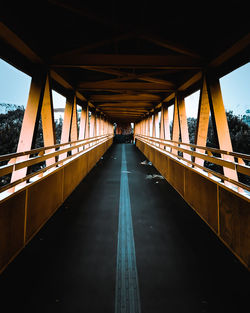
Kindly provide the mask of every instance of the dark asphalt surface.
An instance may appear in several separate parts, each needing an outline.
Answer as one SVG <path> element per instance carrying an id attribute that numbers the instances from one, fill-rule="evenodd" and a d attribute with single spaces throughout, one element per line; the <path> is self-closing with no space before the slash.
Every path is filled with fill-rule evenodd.
<path id="1" fill-rule="evenodd" d="M 113 313 L 115 309 L 115 290 L 118 219 L 121 161 L 121 143 L 112 146 L 104 156 L 65 202 L 27 246 L 7 268 L 0 277 L 0 312 L 55 313 L 106 312 Z M 126 154 L 134 233 L 142 313 L 162 313 L 231 312 L 244 313 L 248 312 L 250 295 L 249 289 L 250 283 L 249 273 L 220 241 L 208 227 L 169 184 L 159 176 L 153 177 L 152 174 L 159 174 L 153 166 L 140 164 L 145 158 L 134 145 L 126 144 Z"/>

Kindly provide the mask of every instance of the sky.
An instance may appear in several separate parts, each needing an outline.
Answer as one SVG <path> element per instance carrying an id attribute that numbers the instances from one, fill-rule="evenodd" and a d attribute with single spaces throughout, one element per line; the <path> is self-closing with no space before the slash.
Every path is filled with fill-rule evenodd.
<path id="1" fill-rule="evenodd" d="M 231 110 L 234 114 L 239 115 L 245 114 L 246 110 L 250 108 L 250 63 L 247 64 L 228 74 L 220 79 L 221 86 L 224 104 L 227 111 Z M 0 59 L 0 103 L 9 103 L 19 105 L 26 107 L 31 80 L 29 76 L 18 70 L 4 61 Z M 199 95 L 199 91 L 185 98 L 187 117 L 197 117 Z M 54 108 L 65 108 L 65 98 L 53 90 L 52 95 Z M 173 110 L 170 108 L 169 116 L 171 116 Z"/>

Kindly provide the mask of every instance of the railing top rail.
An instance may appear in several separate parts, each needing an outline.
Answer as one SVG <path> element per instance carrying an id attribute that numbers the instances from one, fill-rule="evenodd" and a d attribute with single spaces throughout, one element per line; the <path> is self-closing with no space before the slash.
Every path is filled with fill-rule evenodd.
<path id="1" fill-rule="evenodd" d="M 25 176 L 24 177 L 13 182 L 5 185 L 0 188 L 0 192 L 7 190 L 17 185 L 22 182 L 26 181 L 31 178 L 40 174 L 65 162 L 83 153 L 85 153 L 94 148 L 100 144 L 113 137 L 113 134 L 107 134 L 99 136 L 91 137 L 86 139 L 74 141 L 59 145 L 60 146 L 65 146 L 65 145 L 81 143 L 77 145 L 71 145 L 70 147 L 47 154 L 34 157 L 12 164 L 0 167 L 0 177 L 7 174 L 13 172 L 13 170 L 18 170 L 22 168 L 28 167 L 52 158 L 58 155 L 68 152 L 68 151 L 77 149 L 85 145 L 91 144 L 96 141 L 97 143 L 94 145 L 89 147 L 84 150 L 79 151 L 60 160 L 56 161 L 52 164 L 41 169 L 33 173 L 31 173 Z M 27 153 L 25 155 L 30 154 L 34 154 L 35 148 L 34 150 L 26 151 Z M 49 148 L 47 146 L 46 149 L 40 149 L 41 152 L 47 149 L 51 149 L 58 145 L 56 145 Z"/>
<path id="2" fill-rule="evenodd" d="M 139 139 L 148 144 L 161 151 L 174 157 L 184 161 L 188 164 L 192 165 L 195 168 L 199 168 L 221 179 L 229 182 L 235 185 L 248 191 L 250 191 L 250 186 L 243 183 L 230 178 L 218 172 L 214 171 L 191 160 L 189 160 L 184 157 L 170 151 L 163 149 L 160 145 L 164 145 L 168 147 L 196 157 L 210 162 L 219 165 L 234 169 L 240 173 L 250 176 L 250 167 L 245 165 L 241 165 L 233 161 L 228 160 L 224 160 L 218 157 L 206 155 L 205 153 L 201 153 L 183 148 L 177 146 L 169 143 L 177 143 L 182 145 L 182 142 L 175 142 L 168 140 L 164 141 L 156 137 L 152 137 L 141 135 L 136 135 Z M 160 146 L 156 146 L 157 143 Z M 205 150 L 207 149 L 202 149 Z"/>
<path id="3" fill-rule="evenodd" d="M 157 137 L 148 136 L 139 134 L 136 135 L 139 136 L 148 138 L 158 140 L 162 142 L 168 142 L 176 144 L 183 145 L 207 151 L 220 154 L 229 155 L 239 158 L 245 159 L 250 161 L 250 155 L 237 152 L 232 152 L 215 148 L 204 146 L 195 145 L 195 144 L 186 143 L 178 141 L 171 140 L 159 138 Z"/>
<path id="4" fill-rule="evenodd" d="M 68 145 L 76 144 L 80 142 L 82 142 L 84 143 L 94 139 L 98 140 L 111 135 L 112 134 L 104 134 L 106 135 L 101 135 L 78 140 L 74 141 L 70 141 L 65 143 L 53 145 L 29 150 L 21 152 L 12 153 L 3 155 L 0 155 L 0 161 L 8 160 L 14 158 L 27 155 L 35 154 L 46 151 L 46 150 L 55 149 Z"/>

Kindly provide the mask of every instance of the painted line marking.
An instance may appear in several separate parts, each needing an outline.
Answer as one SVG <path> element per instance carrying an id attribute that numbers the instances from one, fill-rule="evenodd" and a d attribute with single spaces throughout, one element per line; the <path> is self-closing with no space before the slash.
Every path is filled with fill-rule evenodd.
<path id="1" fill-rule="evenodd" d="M 122 158 L 121 171 L 120 192 L 119 215 L 118 234 L 117 257 L 116 280 L 115 312 L 116 313 L 141 313 L 138 278 L 136 263 L 135 247 L 134 240 L 132 220 L 130 198 L 128 180 L 127 162 L 126 161 L 125 144 L 122 144 Z"/>

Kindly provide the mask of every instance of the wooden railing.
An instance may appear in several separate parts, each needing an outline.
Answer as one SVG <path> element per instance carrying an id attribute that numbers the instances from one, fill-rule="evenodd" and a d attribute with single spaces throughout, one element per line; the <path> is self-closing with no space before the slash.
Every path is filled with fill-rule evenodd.
<path id="1" fill-rule="evenodd" d="M 28 174 L 24 175 L 24 177 L 20 178 L 5 185 L 0 188 L 0 193 L 9 190 L 14 187 L 21 183 L 25 182 L 29 182 L 32 177 L 42 177 L 44 173 L 53 168 L 59 167 L 68 162 L 72 159 L 85 153 L 112 138 L 114 134 L 105 134 L 107 135 L 102 135 L 65 143 L 51 146 L 44 147 L 22 152 L 8 154 L 0 156 L 0 162 L 8 162 L 7 164 L 0 167 L 0 178 L 6 175 L 14 173 L 16 171 L 30 167 L 31 167 L 45 161 L 45 165 L 40 169 Z M 46 165 L 46 160 L 54 160 L 48 164 L 50 165 Z"/>
<path id="2" fill-rule="evenodd" d="M 143 135 L 137 134 L 136 133 L 135 138 L 147 144 L 148 144 L 174 158 L 180 161 L 184 162 L 184 164 L 198 170 L 199 169 L 203 171 L 203 173 L 207 173 L 208 176 L 213 178 L 217 177 L 221 182 L 228 182 L 235 186 L 239 193 L 243 193 L 248 192 L 247 194 L 249 196 L 250 186 L 236 180 L 228 177 L 214 170 L 212 170 L 198 163 L 196 159 L 201 159 L 208 162 L 237 171 L 237 172 L 245 175 L 250 176 L 250 166 L 245 164 L 250 162 L 250 155 L 234 152 L 230 152 L 214 148 L 207 147 L 170 140 L 166 140 L 155 137 L 151 137 Z M 232 161 L 224 159 L 225 156 L 231 156 Z"/>

